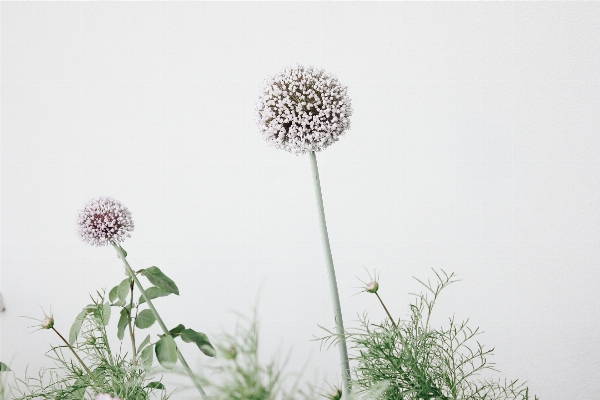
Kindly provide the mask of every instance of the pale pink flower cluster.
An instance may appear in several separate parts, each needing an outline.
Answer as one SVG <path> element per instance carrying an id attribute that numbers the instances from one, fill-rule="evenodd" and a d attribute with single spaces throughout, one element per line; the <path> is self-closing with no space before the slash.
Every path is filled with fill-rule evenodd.
<path id="1" fill-rule="evenodd" d="M 97 394 L 94 399 L 95 400 L 120 400 L 120 398 L 116 397 L 111 397 L 111 395 L 107 394 Z"/>
<path id="2" fill-rule="evenodd" d="M 350 128 L 350 117 L 352 113 L 351 103 L 347 93 L 347 87 L 342 85 L 335 76 L 313 67 L 306 67 L 299 65 L 293 68 L 287 68 L 265 82 L 258 100 L 256 108 L 256 122 L 265 140 L 274 147 L 288 151 L 295 154 L 300 154 L 312 151 L 321 151 L 339 139 L 340 135 Z"/>
<path id="3" fill-rule="evenodd" d="M 111 242 L 119 243 L 131 236 L 134 226 L 130 211 L 118 201 L 109 197 L 98 197 L 92 199 L 85 204 L 78 214 L 77 221 L 77 233 L 82 240 L 87 243 L 96 246 L 102 246 L 107 245 Z"/>

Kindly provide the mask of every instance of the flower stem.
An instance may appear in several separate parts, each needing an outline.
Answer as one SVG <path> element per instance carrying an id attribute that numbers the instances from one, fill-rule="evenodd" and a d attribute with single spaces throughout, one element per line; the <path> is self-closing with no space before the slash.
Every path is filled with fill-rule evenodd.
<path id="1" fill-rule="evenodd" d="M 115 243 L 111 243 L 116 251 L 118 256 L 122 261 L 127 271 L 133 279 L 145 300 L 148 306 L 154 315 L 165 335 L 172 336 L 158 313 L 140 282 L 126 259 L 125 253 L 121 247 Z M 176 350 L 177 356 L 189 376 L 203 399 L 205 399 L 206 395 L 198 379 L 192 371 L 178 348 Z"/>
<path id="2" fill-rule="evenodd" d="M 98 381 L 97 382 L 95 377 L 92 373 L 87 366 L 75 351 L 73 348 L 65 338 L 53 327 L 51 329 L 59 336 L 71 351 L 85 370 L 95 384 L 98 385 L 98 388 L 102 388 L 102 386 Z"/>
<path id="3" fill-rule="evenodd" d="M 128 318 L 128 327 L 130 335 L 132 347 L 133 361 L 135 364 L 137 357 L 135 340 L 135 336 L 132 327 L 132 316 L 131 316 L 133 304 L 133 296 L 134 282 L 132 279 L 130 286 L 130 303 L 129 310 L 127 310 Z"/>
<path id="4" fill-rule="evenodd" d="M 310 152 L 310 159 L 312 170 L 313 180 L 317 202 L 322 241 L 329 281 L 331 298 L 333 304 L 336 326 L 336 332 L 339 338 L 338 347 L 340 357 L 342 372 L 342 381 L 343 399 L 349 399 L 350 373 L 348 355 L 339 296 L 331 249 L 327 230 L 320 182 L 316 156 L 314 152 Z"/>
<path id="5" fill-rule="evenodd" d="M 375 293 L 380 302 L 388 316 L 389 317 L 392 324 L 397 330 L 398 328 L 398 327 L 394 321 L 394 320 L 391 315 L 378 293 L 377 292 Z"/>

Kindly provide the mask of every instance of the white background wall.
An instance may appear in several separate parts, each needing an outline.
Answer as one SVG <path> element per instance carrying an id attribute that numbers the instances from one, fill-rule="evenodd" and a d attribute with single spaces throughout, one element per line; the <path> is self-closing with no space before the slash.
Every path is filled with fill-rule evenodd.
<path id="1" fill-rule="evenodd" d="M 374 298 L 359 292 L 357 276 L 367 279 L 363 267 L 381 271 L 381 293 L 395 316 L 408 316 L 409 293 L 420 289 L 412 277 L 429 278 L 433 267 L 456 272 L 463 281 L 450 287 L 440 300 L 437 324 L 454 314 L 485 330 L 482 342 L 496 347 L 494 360 L 504 377 L 528 380 L 533 392 L 545 399 L 596 399 L 600 370 L 600 255 L 600 3 L 145 3 L 5 2 L 1 3 L 2 108 L 2 256 L 0 289 L 8 309 L 1 314 L 1 359 L 21 375 L 27 363 L 33 371 L 49 363 L 42 355 L 55 338 L 47 331 L 32 333 L 22 315 L 39 317 L 51 304 L 59 330 L 66 331 L 95 288 L 112 288 L 124 275 L 112 249 L 84 246 L 73 233 L 77 209 L 92 196 L 111 195 L 131 209 L 137 229 L 125 245 L 134 269 L 158 265 L 180 285 L 181 298 L 156 301 L 169 326 L 181 322 L 213 336 L 235 324 L 233 310 L 248 313 L 258 296 L 264 355 L 293 347 L 289 371 L 298 371 L 309 357 L 308 381 L 338 383 L 337 350 L 321 350 L 312 337 L 323 333 L 316 324 L 333 327 L 308 156 L 297 157 L 266 146 L 254 123 L 254 104 L 262 79 L 293 63 L 313 64 L 337 75 L 348 87 L 353 106 L 352 128 L 344 138 L 318 156 L 327 215 L 346 326 L 356 326 L 356 315 L 367 309 L 375 321 L 384 316 Z"/>

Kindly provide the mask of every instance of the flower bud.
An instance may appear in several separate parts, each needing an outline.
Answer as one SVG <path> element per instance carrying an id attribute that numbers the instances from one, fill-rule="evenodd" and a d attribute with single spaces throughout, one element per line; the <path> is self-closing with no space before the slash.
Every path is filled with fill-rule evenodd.
<path id="1" fill-rule="evenodd" d="M 96 341 L 96 338 L 92 336 L 91 336 L 87 338 L 87 344 L 92 345 L 94 345 Z"/>
<path id="2" fill-rule="evenodd" d="M 41 328 L 44 329 L 49 329 L 53 328 L 54 323 L 54 319 L 50 316 L 51 317 L 46 317 L 42 320 L 41 324 Z"/>
<path id="3" fill-rule="evenodd" d="M 374 281 L 372 281 L 365 286 L 365 290 L 370 293 L 375 293 L 378 291 L 379 287 L 379 286 L 378 282 Z"/>
<path id="4" fill-rule="evenodd" d="M 342 397 L 342 393 L 341 389 L 337 388 L 334 388 L 328 395 L 328 399 L 331 400 L 340 400 Z"/>
<path id="5" fill-rule="evenodd" d="M 237 356 L 237 351 L 235 347 L 233 346 L 230 347 L 230 348 L 225 351 L 224 352 L 224 357 L 231 360 L 236 358 Z"/>

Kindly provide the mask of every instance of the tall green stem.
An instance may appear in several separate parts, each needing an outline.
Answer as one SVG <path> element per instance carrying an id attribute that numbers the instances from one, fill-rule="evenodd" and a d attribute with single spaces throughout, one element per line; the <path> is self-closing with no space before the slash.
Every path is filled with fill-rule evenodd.
<path id="1" fill-rule="evenodd" d="M 145 290 L 138 279 L 135 273 L 130 266 L 123 250 L 120 246 L 114 243 L 111 243 L 116 251 L 118 256 L 122 261 L 130 276 L 132 277 L 141 293 L 164 333 L 166 335 L 170 335 L 169 331 L 147 295 Z M 177 356 L 189 376 L 203 399 L 205 399 L 206 395 L 198 379 L 192 371 L 178 348 L 176 350 Z"/>
<path id="2" fill-rule="evenodd" d="M 310 152 L 310 160 L 318 210 L 322 241 L 329 281 L 331 298 L 332 300 L 336 325 L 336 332 L 339 338 L 338 347 L 342 371 L 342 383 L 343 399 L 349 399 L 350 372 L 348 356 L 340 302 L 335 272 L 326 223 L 320 182 L 316 156 L 314 152 Z"/>

